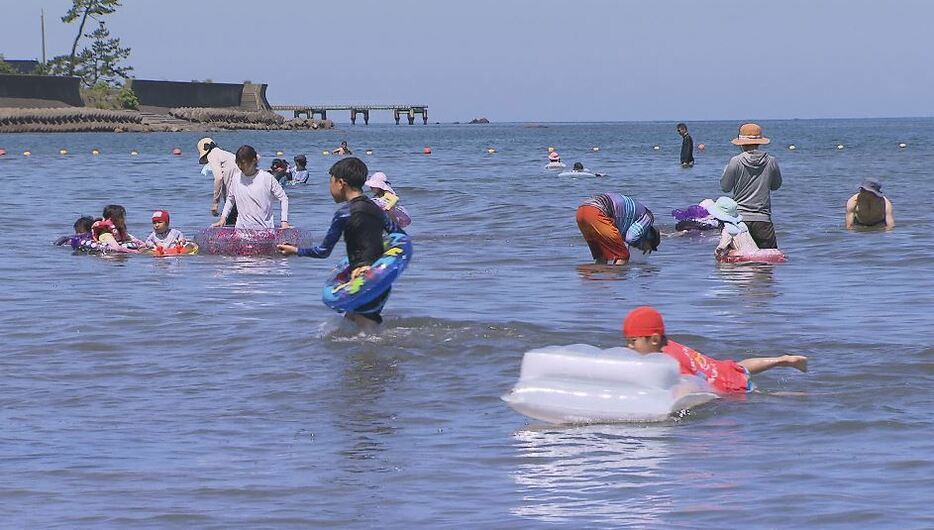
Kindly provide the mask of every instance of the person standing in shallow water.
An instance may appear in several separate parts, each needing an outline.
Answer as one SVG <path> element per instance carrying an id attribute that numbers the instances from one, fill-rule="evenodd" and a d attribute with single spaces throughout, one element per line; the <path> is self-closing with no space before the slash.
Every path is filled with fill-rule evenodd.
<path id="1" fill-rule="evenodd" d="M 887 230 L 894 228 L 895 224 L 892 202 L 881 192 L 881 184 L 875 180 L 867 179 L 862 182 L 857 193 L 850 197 L 846 206 L 845 226 L 848 230 L 857 226 L 868 227 L 883 227 Z"/>
<path id="2" fill-rule="evenodd" d="M 742 216 L 752 237 L 760 249 L 778 248 L 773 222 L 772 224 L 770 193 L 779 189 L 782 184 L 782 177 L 777 160 L 764 151 L 759 150 L 759 146 L 769 144 L 771 140 L 763 136 L 761 127 L 753 122 L 740 126 L 738 137 L 730 142 L 741 147 L 744 152 L 732 158 L 724 170 L 721 180 L 722 192 L 733 192 L 733 198 L 738 204 L 738 211 Z"/>
<path id="3" fill-rule="evenodd" d="M 682 123 L 678 123 L 676 127 L 678 133 L 682 138 L 682 143 L 680 155 L 680 160 L 681 166 L 686 168 L 693 167 L 694 163 L 693 150 L 693 140 L 688 131 L 686 124 Z"/>

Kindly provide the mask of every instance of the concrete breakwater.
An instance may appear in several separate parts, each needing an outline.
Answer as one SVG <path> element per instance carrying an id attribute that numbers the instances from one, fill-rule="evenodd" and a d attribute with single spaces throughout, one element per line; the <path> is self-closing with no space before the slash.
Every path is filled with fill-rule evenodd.
<path id="1" fill-rule="evenodd" d="M 156 113 L 144 113 L 128 110 L 109 110 L 81 107 L 64 107 L 60 108 L 0 108 L 0 133 L 103 132 L 161 132 L 206 131 L 225 129 L 273 130 L 328 129 L 334 126 L 330 120 L 305 120 L 299 119 L 287 120 L 280 115 L 267 111 L 247 111 L 235 109 L 178 108 L 169 110 L 168 114 Z"/>

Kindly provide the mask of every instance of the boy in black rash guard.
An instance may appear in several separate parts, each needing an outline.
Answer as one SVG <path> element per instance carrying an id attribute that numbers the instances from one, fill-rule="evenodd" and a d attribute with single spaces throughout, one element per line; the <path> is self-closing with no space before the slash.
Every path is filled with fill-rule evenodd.
<path id="1" fill-rule="evenodd" d="M 354 277 L 364 271 L 384 254 L 383 233 L 404 232 L 382 209 L 365 196 L 362 189 L 369 170 L 363 161 L 355 157 L 348 157 L 334 164 L 330 170 L 329 190 L 335 202 L 344 204 L 335 212 L 329 229 L 321 244 L 314 247 L 300 249 L 293 245 L 281 244 L 276 248 L 284 255 L 296 255 L 319 258 L 327 258 L 343 234 L 348 258 Z M 373 301 L 345 315 L 364 329 L 382 322 L 381 312 L 389 296 L 391 288 Z"/>

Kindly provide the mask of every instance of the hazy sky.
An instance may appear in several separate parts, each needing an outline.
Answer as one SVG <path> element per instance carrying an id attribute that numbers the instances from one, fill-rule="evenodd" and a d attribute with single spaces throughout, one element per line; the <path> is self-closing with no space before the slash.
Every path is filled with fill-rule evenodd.
<path id="1" fill-rule="evenodd" d="M 432 121 L 463 121 L 482 115 L 494 121 L 584 121 L 844 117 L 934 116 L 934 45 L 931 41 L 934 0 L 812 0 L 750 1 L 444 0 L 300 1 L 124 0 L 124 6 L 107 20 L 112 33 L 133 49 L 130 61 L 138 78 L 269 83 L 268 98 L 272 104 L 337 103 L 428 103 Z M 40 57 L 39 9 L 46 10 L 48 56 L 67 53 L 78 26 L 59 22 L 71 0 L 0 0 L 0 52 L 8 58 Z"/>

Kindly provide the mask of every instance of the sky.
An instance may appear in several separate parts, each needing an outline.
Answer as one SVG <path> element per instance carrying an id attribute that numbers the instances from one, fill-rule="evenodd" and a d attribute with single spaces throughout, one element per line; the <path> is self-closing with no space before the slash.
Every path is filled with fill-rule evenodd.
<path id="1" fill-rule="evenodd" d="M 107 20 L 111 33 L 132 49 L 129 61 L 137 78 L 268 83 L 267 97 L 272 104 L 428 104 L 431 121 L 465 121 L 482 116 L 496 122 L 699 120 L 934 116 L 934 47 L 929 40 L 934 0 L 786 0 L 767 2 L 712 0 L 391 0 L 267 0 L 259 3 L 236 0 L 126 0 Z M 0 0 L 0 53 L 9 59 L 41 58 L 39 11 L 46 10 L 47 56 L 68 53 L 78 26 L 60 22 L 71 0 Z"/>

